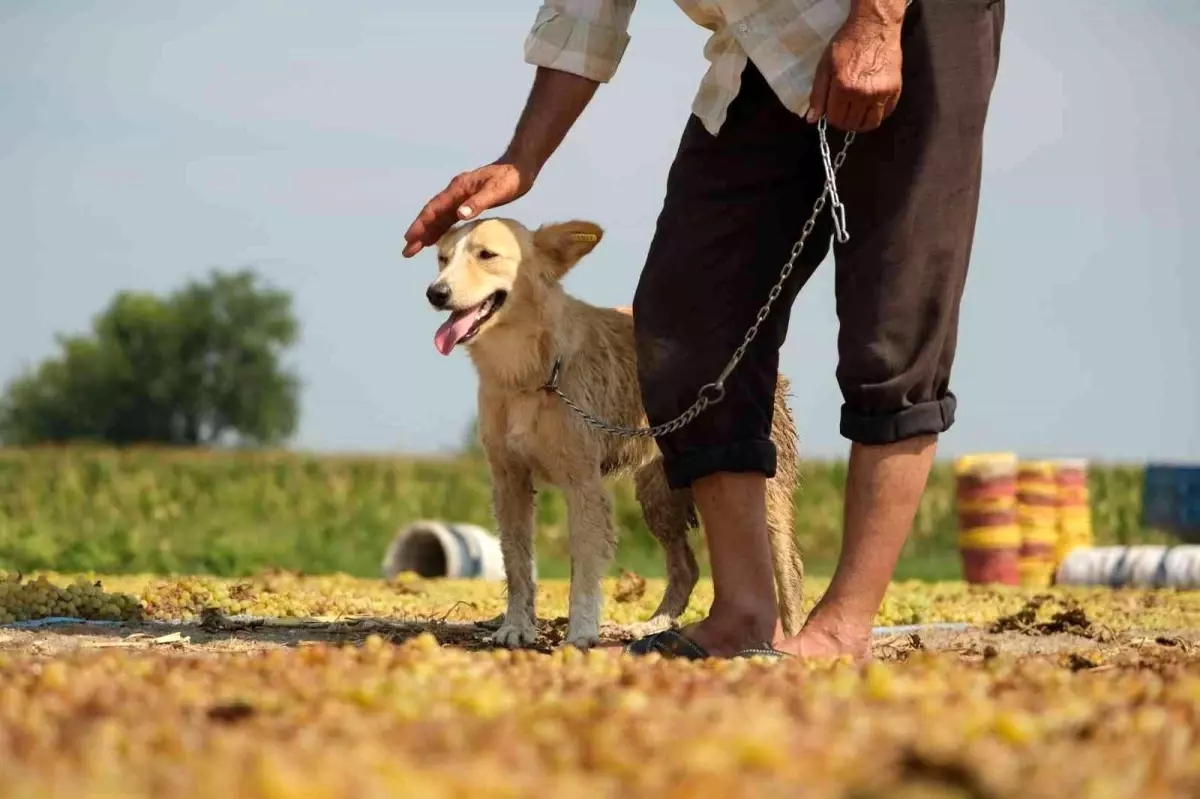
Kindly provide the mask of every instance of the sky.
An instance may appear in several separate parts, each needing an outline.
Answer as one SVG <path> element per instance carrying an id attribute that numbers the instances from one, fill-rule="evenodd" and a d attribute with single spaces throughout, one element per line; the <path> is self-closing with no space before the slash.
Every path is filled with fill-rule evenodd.
<path id="1" fill-rule="evenodd" d="M 119 3 L 0 0 L 0 383 L 55 352 L 55 334 L 81 331 L 119 289 L 168 291 L 214 268 L 255 267 L 272 283 L 293 292 L 303 338 L 290 359 L 304 380 L 301 425 L 292 445 L 314 451 L 431 453 L 456 449 L 474 412 L 476 375 L 464 354 L 438 355 L 431 340 L 441 318 L 423 297 L 436 265 L 431 251 L 402 260 L 402 234 L 423 203 L 458 172 L 493 160 L 506 144 L 533 77 L 522 47 L 538 2 L 444 1 L 125 0 Z M 960 397 L 957 424 L 940 439 L 941 456 L 991 450 L 1115 461 L 1200 460 L 1200 276 L 1184 252 L 1195 250 L 1200 156 L 1194 75 L 1200 74 L 1200 5 L 1193 0 L 1098 4 L 1079 0 L 1010 3 L 986 137 L 982 201 L 951 389 Z M 567 277 L 568 291 L 597 305 L 628 305 L 652 235 L 668 168 L 705 65 L 701 50 L 707 35 L 671 3 L 642 1 L 633 16 L 630 46 L 614 80 L 601 90 L 529 195 L 502 211 L 529 224 L 583 217 L 605 226 L 606 240 Z M 832 263 L 825 263 L 797 300 L 780 368 L 792 379 L 802 457 L 843 457 L 849 445 L 839 435 Z"/>

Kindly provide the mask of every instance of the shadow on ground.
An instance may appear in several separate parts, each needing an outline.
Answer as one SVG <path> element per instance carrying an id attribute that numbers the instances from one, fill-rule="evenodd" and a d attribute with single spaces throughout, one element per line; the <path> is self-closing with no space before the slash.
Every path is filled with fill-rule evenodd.
<path id="1" fill-rule="evenodd" d="M 104 625 L 69 623 L 31 629 L 0 628 L 0 652 L 51 657 L 71 651 L 93 649 L 158 650 L 196 656 L 235 655 L 316 645 L 359 646 L 370 636 L 378 636 L 397 645 L 427 632 L 445 646 L 480 652 L 492 649 L 491 634 L 499 625 L 500 618 L 478 622 L 352 618 L 334 621 L 290 619 L 242 620 L 207 610 L 199 621 L 182 624 L 143 622 Z M 987 627 L 958 630 L 926 628 L 876 636 L 873 655 L 881 661 L 902 660 L 919 650 L 956 653 L 968 660 L 986 660 L 1000 656 L 1079 654 L 1082 659 L 1142 647 L 1174 649 L 1189 653 L 1200 645 L 1200 630 L 1133 630 L 1116 633 L 1085 624 L 1065 629 L 1049 625 L 1023 623 L 1020 613 Z M 567 618 L 539 619 L 539 637 L 532 650 L 547 655 L 563 643 Z M 604 629 L 600 648 L 617 653 L 632 636 L 617 626 Z"/>

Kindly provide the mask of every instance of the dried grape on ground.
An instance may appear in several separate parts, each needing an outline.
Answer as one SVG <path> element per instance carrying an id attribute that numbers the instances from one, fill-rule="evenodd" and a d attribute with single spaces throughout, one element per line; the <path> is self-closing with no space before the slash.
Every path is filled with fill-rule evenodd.
<path id="1" fill-rule="evenodd" d="M 1200 592 L 976 589 L 957 584 L 893 585 L 878 623 L 973 622 L 974 630 L 880 635 L 874 664 L 728 661 L 699 664 L 623 657 L 615 646 L 586 654 L 553 647 L 566 611 L 566 584 L 547 581 L 538 596 L 545 652 L 489 651 L 486 630 L 470 623 L 492 619 L 504 606 L 501 584 L 400 579 L 397 583 L 276 573 L 245 580 L 84 576 L 79 585 L 138 600 L 121 625 L 0 630 L 0 796 L 340 797 L 413 796 L 766 796 L 1161 797 L 1200 795 Z M 615 623 L 639 621 L 654 608 L 662 582 L 610 581 L 606 614 Z M 66 588 L 76 576 L 46 575 L 34 598 L 44 606 L 45 583 Z M 691 618 L 707 604 L 712 587 L 705 581 L 692 602 Z M 810 602 L 824 585 L 809 581 Z"/>

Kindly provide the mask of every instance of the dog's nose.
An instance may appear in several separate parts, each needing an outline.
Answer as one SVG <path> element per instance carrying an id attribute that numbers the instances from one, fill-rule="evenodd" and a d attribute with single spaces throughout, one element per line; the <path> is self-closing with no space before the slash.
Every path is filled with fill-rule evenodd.
<path id="1" fill-rule="evenodd" d="M 444 284 L 436 281 L 427 288 L 426 296 L 431 305 L 438 309 L 444 308 L 450 296 L 450 288 Z"/>

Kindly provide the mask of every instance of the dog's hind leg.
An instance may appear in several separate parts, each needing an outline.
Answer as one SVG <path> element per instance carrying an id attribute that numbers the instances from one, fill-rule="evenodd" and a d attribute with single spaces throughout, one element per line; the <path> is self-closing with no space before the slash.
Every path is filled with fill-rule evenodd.
<path id="1" fill-rule="evenodd" d="M 691 491 L 672 491 L 668 485 L 661 461 L 656 460 L 635 474 L 635 491 L 646 525 L 665 551 L 667 585 L 660 604 L 649 620 L 634 627 L 631 632 L 637 635 L 644 635 L 669 626 L 685 611 L 699 577 L 699 568 L 688 538 L 688 530 L 697 525 Z"/>
<path id="2" fill-rule="evenodd" d="M 568 630 L 564 643 L 586 649 L 600 642 L 600 617 L 603 594 L 602 580 L 615 551 L 615 534 L 613 526 L 611 501 L 598 471 L 592 477 L 568 482 L 564 492 L 568 510 L 569 544 L 571 563 L 571 576 L 569 593 Z"/>
<path id="3" fill-rule="evenodd" d="M 499 537 L 506 574 L 507 592 L 507 608 L 501 625 L 492 637 L 494 642 L 510 648 L 526 646 L 534 643 L 537 636 L 535 608 L 535 588 L 533 574 L 534 493 L 531 474 L 526 467 L 506 459 L 494 458 L 491 462 L 494 510 L 499 530 Z"/>

